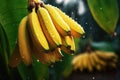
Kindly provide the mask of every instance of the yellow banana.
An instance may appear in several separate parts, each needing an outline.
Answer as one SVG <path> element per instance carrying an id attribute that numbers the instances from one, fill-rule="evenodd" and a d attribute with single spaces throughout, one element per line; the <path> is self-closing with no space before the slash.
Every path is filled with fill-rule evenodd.
<path id="1" fill-rule="evenodd" d="M 49 5 L 44 5 L 44 6 L 48 11 L 50 15 L 55 26 L 59 33 L 63 36 L 70 35 L 70 28 L 67 24 L 62 18 L 53 6 Z"/>
<path id="2" fill-rule="evenodd" d="M 33 42 L 33 44 L 39 51 L 39 48 L 43 48 L 43 50 L 48 51 L 50 49 L 49 46 L 49 45 L 45 36 L 43 32 L 39 22 L 38 17 L 35 11 L 35 9 L 34 7 L 31 13 L 30 12 L 28 16 L 28 20 L 29 26 L 28 27 L 31 38 Z"/>
<path id="3" fill-rule="evenodd" d="M 105 60 L 113 60 L 118 58 L 118 57 L 115 53 L 111 52 L 98 51 L 95 51 L 98 56 L 102 59 Z"/>
<path id="4" fill-rule="evenodd" d="M 24 17 L 21 21 L 19 25 L 18 36 L 18 43 L 20 54 L 23 60 L 26 65 L 30 65 L 32 62 L 32 54 L 31 56 L 32 53 L 30 44 L 29 37 L 27 29 L 27 23 L 28 17 L 26 17 L 28 16 Z"/>
<path id="5" fill-rule="evenodd" d="M 92 55 L 92 53 L 89 54 L 89 59 L 93 68 L 96 66 L 96 61 L 93 59 L 93 57 L 91 56 Z M 94 54 L 94 53 L 93 54 Z"/>
<path id="6" fill-rule="evenodd" d="M 65 41 L 65 37 L 61 37 L 62 39 L 62 43 L 61 50 L 65 52 L 66 53 L 72 53 L 70 50 L 70 46 L 67 46 Z"/>
<path id="7" fill-rule="evenodd" d="M 80 25 L 71 18 L 68 16 L 58 8 L 56 7 L 53 8 L 56 9 L 59 14 L 63 19 L 69 26 L 71 30 L 71 35 L 75 37 L 80 37 L 85 33 L 83 28 L 80 26 L 82 25 Z"/>
<path id="8" fill-rule="evenodd" d="M 85 53 L 82 55 L 83 59 L 83 65 L 86 70 L 88 67 L 88 53 Z"/>
<path id="9" fill-rule="evenodd" d="M 34 49 L 34 54 L 38 60 L 45 64 L 48 64 L 53 63 L 60 60 L 62 57 L 63 56 L 60 50 L 60 48 L 56 48 L 54 51 L 50 51 L 46 53 L 42 51 L 40 52 Z"/>
<path id="10" fill-rule="evenodd" d="M 64 36 L 66 37 L 62 37 L 62 41 L 63 45 L 61 47 L 62 50 L 67 53 L 72 53 L 72 55 L 75 51 L 75 45 L 74 40 L 72 36 Z"/>
<path id="11" fill-rule="evenodd" d="M 84 64 L 83 60 L 84 60 L 83 54 L 81 54 L 81 58 L 80 56 L 78 61 L 79 65 L 79 70 L 82 72 L 84 69 Z"/>
<path id="12" fill-rule="evenodd" d="M 61 50 L 65 52 L 66 53 L 73 53 L 70 51 L 71 50 L 66 47 L 67 46 L 62 45 L 61 48 Z"/>
<path id="13" fill-rule="evenodd" d="M 65 41 L 68 48 L 70 46 L 71 53 L 72 51 L 74 54 L 75 50 L 75 45 L 74 40 L 72 36 L 65 36 Z"/>
<path id="14" fill-rule="evenodd" d="M 87 58 L 88 56 L 88 68 L 89 72 L 92 72 L 94 68 L 92 64 L 91 57 L 90 59 L 90 55 L 89 52 Z"/>
<path id="15" fill-rule="evenodd" d="M 43 32 L 44 32 L 47 39 L 50 45 L 50 47 L 53 47 L 54 49 L 58 46 L 61 46 L 62 45 L 62 41 L 61 38 L 54 25 L 48 12 L 45 8 L 39 6 L 38 10 L 37 11 L 38 16 Z"/>
<path id="16" fill-rule="evenodd" d="M 15 48 L 12 55 L 10 59 L 9 65 L 12 67 L 16 67 L 21 61 L 22 60 L 20 54 L 18 44 L 16 44 Z"/>
<path id="17" fill-rule="evenodd" d="M 103 66 L 99 64 L 97 64 L 96 67 L 97 70 L 100 71 L 103 69 Z"/>
<path id="18" fill-rule="evenodd" d="M 63 55 L 62 56 L 61 49 L 59 48 L 57 48 L 48 55 L 45 56 L 48 57 L 49 55 L 49 60 L 52 64 L 53 63 L 57 61 L 60 61 Z"/>
<path id="19" fill-rule="evenodd" d="M 109 61 L 108 66 L 112 68 L 116 68 L 117 67 L 116 63 L 112 62 L 110 62 Z"/>
<path id="20" fill-rule="evenodd" d="M 72 63 L 74 70 L 80 69 L 78 70 L 83 71 L 84 67 L 83 66 L 83 56 L 82 58 L 83 54 L 81 54 L 76 56 L 75 56 L 72 61 Z"/>
<path id="21" fill-rule="evenodd" d="M 95 60 L 96 64 L 101 64 L 99 65 L 106 66 L 107 64 L 107 63 L 98 57 L 96 53 L 91 53 L 91 57 Z"/>
<path id="22" fill-rule="evenodd" d="M 42 51 L 41 52 L 36 50 L 35 48 L 33 52 L 33 53 L 36 58 L 41 62 L 45 64 L 48 64 L 48 59 L 46 59 L 45 54 L 49 54 L 49 52 L 46 53 Z"/>

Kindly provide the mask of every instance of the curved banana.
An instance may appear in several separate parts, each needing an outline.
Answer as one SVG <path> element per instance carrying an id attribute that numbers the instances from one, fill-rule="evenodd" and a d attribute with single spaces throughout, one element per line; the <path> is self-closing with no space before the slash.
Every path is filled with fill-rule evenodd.
<path id="1" fill-rule="evenodd" d="M 89 55 L 89 59 L 93 68 L 96 66 L 96 62 L 91 55 L 95 53 L 90 53 Z"/>
<path id="2" fill-rule="evenodd" d="M 48 64 L 53 63 L 60 60 L 62 57 L 63 56 L 61 52 L 60 48 L 56 48 L 54 51 L 50 51 L 46 53 L 45 52 L 41 52 L 34 50 L 34 54 L 37 58 L 38 60 L 45 64 Z"/>
<path id="3" fill-rule="evenodd" d="M 88 56 L 88 63 L 87 61 L 88 65 L 88 68 L 89 72 L 92 72 L 94 68 L 92 64 L 91 57 L 90 59 L 90 55 L 89 52 L 87 58 Z"/>
<path id="4" fill-rule="evenodd" d="M 86 70 L 88 67 L 88 53 L 84 53 L 83 55 L 82 53 L 83 61 L 83 65 Z"/>
<path id="5" fill-rule="evenodd" d="M 99 65 L 106 66 L 107 65 L 106 62 L 99 58 L 96 54 L 97 53 L 93 53 L 92 52 L 91 57 L 95 60 L 96 64 L 101 64 Z"/>
<path id="6" fill-rule="evenodd" d="M 70 27 L 68 25 L 62 18 L 53 6 L 49 5 L 44 5 L 44 6 L 48 11 L 55 26 L 59 33 L 63 36 L 70 35 Z"/>
<path id="7" fill-rule="evenodd" d="M 82 53 L 80 58 L 79 56 L 78 64 L 79 66 L 79 70 L 82 72 L 84 70 L 84 66 L 83 63 L 84 65 L 83 58 L 84 58 Z"/>
<path id="8" fill-rule="evenodd" d="M 83 66 L 83 55 L 81 53 L 79 56 L 75 56 L 72 61 L 73 68 L 76 70 L 79 69 L 81 71 L 83 71 L 84 67 Z"/>
<path id="9" fill-rule="evenodd" d="M 33 44 L 39 51 L 39 48 L 43 48 L 43 50 L 48 51 L 50 49 L 49 46 L 49 45 L 45 36 L 40 25 L 37 14 L 35 11 L 35 9 L 34 7 L 31 13 L 30 12 L 28 16 L 28 20 L 29 26 L 28 27 L 31 38 L 33 42 Z"/>
<path id="10" fill-rule="evenodd" d="M 39 6 L 38 11 L 37 9 L 37 14 L 42 28 L 43 32 L 44 32 L 47 39 L 50 45 L 50 47 L 53 47 L 55 49 L 58 45 L 58 47 L 62 45 L 62 41 L 61 38 L 54 25 L 48 12 L 45 8 Z"/>
<path id="11" fill-rule="evenodd" d="M 63 56 L 61 52 L 61 49 L 59 48 L 57 48 L 53 51 L 49 53 L 51 54 L 45 56 L 48 57 L 49 55 L 49 59 L 50 63 L 54 63 L 58 61 L 60 61 Z"/>
<path id="12" fill-rule="evenodd" d="M 108 65 L 109 66 L 113 68 L 116 68 L 117 67 L 116 63 L 112 62 L 109 62 Z"/>
<path id="13" fill-rule="evenodd" d="M 97 70 L 100 71 L 103 69 L 103 66 L 99 64 L 97 64 L 96 67 Z"/>
<path id="14" fill-rule="evenodd" d="M 62 37 L 62 41 L 63 45 L 62 44 L 61 48 L 65 53 L 69 53 L 73 54 L 75 51 L 75 44 L 74 40 L 72 36 L 64 36 L 66 37 Z"/>
<path id="15" fill-rule="evenodd" d="M 72 36 L 65 36 L 65 41 L 68 48 L 69 48 L 70 45 L 70 49 L 73 54 L 75 51 L 75 45 L 74 40 Z"/>
<path id="16" fill-rule="evenodd" d="M 98 56 L 102 59 L 105 60 L 115 60 L 116 58 L 116 62 L 118 57 L 115 53 L 112 52 L 109 52 L 99 51 L 95 51 Z"/>
<path id="17" fill-rule="evenodd" d="M 71 18 L 68 16 L 58 8 L 56 7 L 53 8 L 56 9 L 59 14 L 62 18 L 69 26 L 71 30 L 71 35 L 75 37 L 80 37 L 85 33 L 83 28 L 80 26 L 82 25 L 80 25 Z"/>
<path id="18" fill-rule="evenodd" d="M 30 65 L 32 62 L 32 56 L 31 55 L 32 53 L 30 44 L 29 37 L 27 29 L 27 23 L 28 17 L 26 17 L 28 16 L 24 17 L 21 21 L 19 25 L 18 34 L 18 43 L 20 54 L 23 60 L 26 65 Z"/>
<path id="19" fill-rule="evenodd" d="M 46 53 L 41 50 L 41 53 L 39 49 L 39 51 L 35 49 L 35 46 L 33 49 L 33 53 L 36 58 L 41 62 L 45 64 L 48 64 L 48 60 L 45 56 L 45 54 L 49 54 L 49 52 Z M 42 49 L 41 47 L 40 49 Z"/>

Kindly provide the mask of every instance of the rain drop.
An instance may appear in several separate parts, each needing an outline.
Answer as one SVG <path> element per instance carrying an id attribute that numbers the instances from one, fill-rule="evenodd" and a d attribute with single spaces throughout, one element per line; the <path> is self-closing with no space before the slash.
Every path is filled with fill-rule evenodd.
<path id="1" fill-rule="evenodd" d="M 17 38 L 15 41 L 15 44 L 17 44 Z"/>
<path id="2" fill-rule="evenodd" d="M 39 60 L 36 61 L 39 62 Z"/>
<path id="3" fill-rule="evenodd" d="M 77 18 L 74 19 L 77 21 Z"/>
<path id="4" fill-rule="evenodd" d="M 90 27 L 90 30 L 92 30 L 92 27 Z"/>
<path id="5" fill-rule="evenodd" d="M 62 62 L 64 60 L 61 59 L 58 61 Z"/>
<path id="6" fill-rule="evenodd" d="M 72 16 L 74 13 L 75 12 L 71 12 Z"/>
<path id="7" fill-rule="evenodd" d="M 24 58 L 24 56 L 21 57 Z"/>
<path id="8" fill-rule="evenodd" d="M 55 67 L 53 66 L 55 65 L 50 65 L 51 68 Z"/>
<path id="9" fill-rule="evenodd" d="M 95 80 L 95 77 L 92 77 L 93 80 Z"/>
<path id="10" fill-rule="evenodd" d="M 55 36 L 56 35 L 52 35 L 53 39 Z"/>
<path id="11" fill-rule="evenodd" d="M 85 38 L 85 34 L 84 36 L 81 37 L 84 38 Z"/>
<path id="12" fill-rule="evenodd" d="M 70 54 L 73 55 L 74 55 L 74 53 Z"/>
<path id="13" fill-rule="evenodd" d="M 89 23 L 86 22 L 85 24 L 87 25 Z"/>
<path id="14" fill-rule="evenodd" d="M 116 36 L 117 36 L 117 32 L 114 32 L 113 35 Z"/>
<path id="15" fill-rule="evenodd" d="M 100 8 L 101 11 L 103 8 Z"/>

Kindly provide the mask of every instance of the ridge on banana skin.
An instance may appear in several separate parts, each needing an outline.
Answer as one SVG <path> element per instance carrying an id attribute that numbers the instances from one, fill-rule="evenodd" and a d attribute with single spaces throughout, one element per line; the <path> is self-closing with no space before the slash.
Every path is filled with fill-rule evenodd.
<path id="1" fill-rule="evenodd" d="M 49 45 L 45 36 L 40 25 L 37 14 L 35 11 L 35 8 L 33 8 L 32 12 L 28 14 L 28 22 L 29 26 L 28 27 L 30 35 L 32 39 L 34 47 L 35 46 L 37 46 L 38 51 L 40 49 L 38 48 L 43 48 L 43 50 L 48 51 L 50 49 L 49 46 Z"/>
<path id="2" fill-rule="evenodd" d="M 24 17 L 21 21 L 19 25 L 18 36 L 18 44 L 21 57 L 23 61 L 26 65 L 30 65 L 32 62 L 32 54 L 31 56 L 32 53 L 30 44 L 29 37 L 27 29 L 27 21 L 28 17 L 26 17 L 28 16 Z"/>
<path id="3" fill-rule="evenodd" d="M 80 26 L 82 25 L 80 25 L 67 15 L 58 8 L 53 6 L 54 8 L 55 9 L 56 9 L 59 14 L 62 18 L 69 26 L 71 30 L 71 35 L 78 38 L 82 36 L 84 33 L 85 35 L 84 29 Z"/>
<path id="4" fill-rule="evenodd" d="M 44 5 L 44 6 L 48 11 L 55 26 L 59 33 L 63 36 L 70 35 L 70 27 L 69 27 L 67 23 L 66 25 L 66 23 L 59 14 L 56 10 L 55 8 L 54 10 L 54 7 L 50 5 Z"/>
<path id="5" fill-rule="evenodd" d="M 62 43 L 61 38 L 54 25 L 48 12 L 45 8 L 39 7 L 37 11 L 38 17 L 43 31 L 50 45 L 50 47 L 53 47 L 54 49 L 57 48 L 57 45 L 58 47 L 62 45 Z"/>

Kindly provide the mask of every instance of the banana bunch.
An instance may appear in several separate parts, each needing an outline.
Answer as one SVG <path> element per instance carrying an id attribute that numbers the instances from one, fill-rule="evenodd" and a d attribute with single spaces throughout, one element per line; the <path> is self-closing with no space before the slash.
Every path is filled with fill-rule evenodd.
<path id="1" fill-rule="evenodd" d="M 26 65 L 30 65 L 32 62 L 32 55 L 33 55 L 41 62 L 46 64 L 51 63 L 53 63 L 60 60 L 61 59 L 63 55 L 62 56 L 61 50 L 62 50 L 67 53 L 73 53 L 75 52 L 75 48 L 74 37 L 80 38 L 85 32 L 84 31 L 82 27 L 76 22 L 59 9 L 58 8 L 48 4 L 43 4 L 45 3 L 35 0 L 29 0 L 28 4 L 28 8 L 29 12 L 27 16 L 24 17 L 21 21 L 19 25 L 18 34 L 17 48 L 15 48 L 13 56 L 12 56 L 10 61 L 10 65 L 14 67 L 22 60 Z M 15 61 L 16 58 L 20 59 L 17 61 Z M 16 55 L 16 53 L 19 54 L 21 55 Z"/>
<path id="2" fill-rule="evenodd" d="M 90 72 L 94 71 L 94 69 L 98 70 L 99 71 L 106 70 L 104 69 L 111 68 L 116 68 L 116 65 L 118 57 L 115 53 L 111 52 L 107 52 L 96 50 L 98 51 L 89 52 L 91 53 L 87 52 L 86 52 L 82 54 L 75 56 L 72 61 L 72 66 L 73 64 L 74 70 L 75 70 L 79 69 L 80 71 L 87 70 Z"/>

